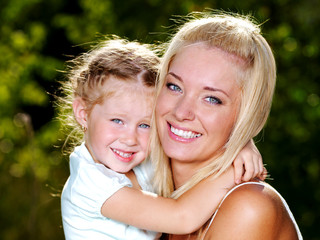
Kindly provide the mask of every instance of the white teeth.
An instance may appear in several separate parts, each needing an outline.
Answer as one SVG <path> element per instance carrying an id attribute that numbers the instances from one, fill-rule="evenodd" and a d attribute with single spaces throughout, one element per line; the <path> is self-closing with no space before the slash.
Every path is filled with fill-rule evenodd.
<path id="1" fill-rule="evenodd" d="M 122 157 L 127 158 L 131 157 L 133 153 L 126 153 L 119 151 L 115 149 L 112 149 L 112 151 L 116 153 Z"/>
<path id="2" fill-rule="evenodd" d="M 197 138 L 201 136 L 201 134 L 197 134 L 191 131 L 184 131 L 180 129 L 180 130 L 175 128 L 171 126 L 171 132 L 178 136 L 189 139 L 192 138 Z"/>

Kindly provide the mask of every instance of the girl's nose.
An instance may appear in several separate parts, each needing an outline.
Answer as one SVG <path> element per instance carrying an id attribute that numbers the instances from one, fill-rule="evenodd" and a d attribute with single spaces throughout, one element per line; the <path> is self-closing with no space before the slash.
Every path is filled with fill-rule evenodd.
<path id="1" fill-rule="evenodd" d="M 127 145 L 128 146 L 133 146 L 137 144 L 137 133 L 135 129 L 130 129 L 130 128 L 121 135 L 123 136 L 121 136 L 119 141 L 122 143 Z"/>

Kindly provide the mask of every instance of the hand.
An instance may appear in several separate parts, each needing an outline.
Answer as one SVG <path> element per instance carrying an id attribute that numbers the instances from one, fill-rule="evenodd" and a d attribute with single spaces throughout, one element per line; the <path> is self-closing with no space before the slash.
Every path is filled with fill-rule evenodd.
<path id="1" fill-rule="evenodd" d="M 247 181 L 251 180 L 255 178 L 259 178 L 260 180 L 264 180 L 267 176 L 267 171 L 263 164 L 262 156 L 261 155 L 254 143 L 252 139 L 251 139 L 241 151 L 236 158 L 233 163 L 235 171 L 234 170 L 235 176 L 235 183 L 238 184 L 243 181 Z"/>

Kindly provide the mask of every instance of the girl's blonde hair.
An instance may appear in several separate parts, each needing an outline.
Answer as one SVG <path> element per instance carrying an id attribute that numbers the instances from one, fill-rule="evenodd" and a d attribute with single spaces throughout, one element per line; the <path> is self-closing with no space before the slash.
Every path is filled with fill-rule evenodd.
<path id="1" fill-rule="evenodd" d="M 199 43 L 204 43 L 209 47 L 218 48 L 242 60 L 235 64 L 246 63 L 239 66 L 238 79 L 241 89 L 241 101 L 238 116 L 228 141 L 224 146 L 225 150 L 223 154 L 215 158 L 206 166 L 201 169 L 190 179 L 185 184 L 175 191 L 174 190 L 170 161 L 162 149 L 160 140 L 157 133 L 156 122 L 153 118 L 153 127 L 151 135 L 151 158 L 156 168 L 154 182 L 156 191 L 163 196 L 176 198 L 191 188 L 202 180 L 213 174 L 217 177 L 227 169 L 232 163 L 235 158 L 246 143 L 260 132 L 266 122 L 270 109 L 275 85 L 276 73 L 276 69 L 274 57 L 270 47 L 260 33 L 260 27 L 249 17 L 233 14 L 220 13 L 216 14 L 204 13 L 191 14 L 189 21 L 182 25 L 178 31 L 173 37 L 169 43 L 160 65 L 159 80 L 157 93 L 157 97 L 165 83 L 165 78 L 167 74 L 170 63 L 177 53 L 183 48 L 192 44 Z"/>
<path id="2" fill-rule="evenodd" d="M 99 43 L 89 51 L 80 55 L 70 62 L 70 69 L 68 73 L 68 80 L 62 83 L 62 92 L 64 96 L 58 99 L 58 108 L 61 122 L 63 126 L 67 131 L 67 140 L 71 140 L 71 145 L 78 145 L 83 139 L 83 132 L 74 117 L 73 112 L 72 104 L 75 98 L 80 97 L 86 103 L 88 115 L 95 104 L 102 103 L 106 94 L 103 90 L 102 85 L 112 76 L 117 77 L 117 79 L 125 81 L 140 81 L 143 86 L 151 88 L 155 87 L 156 83 L 156 77 L 158 72 L 159 60 L 154 46 L 130 41 L 114 36 L 107 36 L 105 40 Z"/>

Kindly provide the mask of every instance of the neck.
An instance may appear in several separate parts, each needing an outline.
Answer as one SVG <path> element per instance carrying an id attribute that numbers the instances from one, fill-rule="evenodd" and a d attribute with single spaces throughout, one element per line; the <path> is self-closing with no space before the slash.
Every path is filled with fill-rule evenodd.
<path id="1" fill-rule="evenodd" d="M 203 160 L 197 159 L 189 162 L 184 160 L 170 159 L 171 166 L 173 179 L 174 183 L 174 189 L 176 190 L 186 183 L 189 180 L 201 169 L 209 164 L 217 158 L 221 153 L 222 152 L 218 152 L 217 154 L 209 158 Z"/>
<path id="2" fill-rule="evenodd" d="M 138 182 L 135 174 L 133 170 L 128 171 L 130 172 L 125 173 L 126 177 L 129 178 L 132 184 L 132 188 L 141 190 L 141 188 Z"/>
<path id="3" fill-rule="evenodd" d="M 191 163 L 182 162 L 175 160 L 171 160 L 171 166 L 172 170 L 173 178 L 175 189 L 177 189 L 179 188 L 189 180 L 197 171 L 203 167 L 203 166 L 193 162 Z"/>

